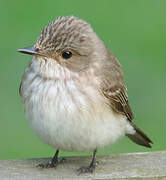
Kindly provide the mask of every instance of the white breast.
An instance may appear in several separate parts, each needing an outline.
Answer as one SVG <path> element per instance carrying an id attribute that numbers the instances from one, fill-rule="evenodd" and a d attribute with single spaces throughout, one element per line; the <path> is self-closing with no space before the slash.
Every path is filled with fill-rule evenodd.
<path id="1" fill-rule="evenodd" d="M 62 78 L 55 80 L 51 79 L 47 80 L 38 74 L 38 72 L 34 71 L 29 67 L 25 72 L 24 78 L 25 78 L 22 82 L 22 95 L 25 109 L 25 113 L 30 122 L 31 127 L 36 133 L 41 140 L 50 145 L 58 149 L 70 151 L 82 151 L 93 150 L 96 148 L 102 147 L 114 143 L 118 138 L 126 133 L 126 131 L 133 131 L 132 127 L 129 125 L 124 116 L 115 114 L 104 102 L 103 98 L 95 87 L 90 85 L 86 86 L 82 86 L 83 88 L 79 90 L 77 87 L 78 84 L 73 80 L 65 80 L 61 77 Z M 58 72 L 60 76 L 63 74 Z"/>

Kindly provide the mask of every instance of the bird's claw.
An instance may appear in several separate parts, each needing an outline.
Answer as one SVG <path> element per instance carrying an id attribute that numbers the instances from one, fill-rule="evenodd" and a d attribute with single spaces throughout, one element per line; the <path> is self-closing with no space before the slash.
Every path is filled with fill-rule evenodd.
<path id="1" fill-rule="evenodd" d="M 54 169 L 57 165 L 57 163 L 47 162 L 49 163 L 42 163 L 37 165 L 37 167 L 44 169 L 45 168 L 53 168 L 54 166 Z"/>
<path id="2" fill-rule="evenodd" d="M 56 166 L 60 163 L 65 161 L 67 159 L 63 158 L 58 158 L 57 161 L 54 162 L 52 161 L 45 163 L 38 164 L 37 167 L 44 169 L 44 168 L 48 169 L 46 168 L 56 168 Z"/>
<path id="3" fill-rule="evenodd" d="M 79 175 L 85 173 L 93 173 L 98 163 L 99 162 L 96 162 L 94 163 L 89 166 L 83 166 L 78 169 L 77 170 Z"/>

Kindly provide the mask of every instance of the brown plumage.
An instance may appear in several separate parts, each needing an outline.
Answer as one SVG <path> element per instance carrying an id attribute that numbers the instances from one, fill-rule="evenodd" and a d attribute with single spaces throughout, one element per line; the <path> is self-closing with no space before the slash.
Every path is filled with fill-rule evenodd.
<path id="1" fill-rule="evenodd" d="M 112 144 L 120 137 L 126 135 L 133 141 L 138 144 L 143 146 L 150 147 L 152 142 L 139 128 L 134 125 L 132 121 L 134 117 L 129 105 L 123 72 L 121 66 L 115 56 L 105 46 L 102 40 L 96 34 L 88 23 L 81 19 L 71 16 L 59 17 L 46 26 L 42 31 L 34 47 L 17 50 L 20 52 L 32 55 L 34 55 L 29 65 L 26 69 L 23 76 L 20 87 L 20 94 L 24 103 L 25 113 L 30 121 L 31 126 L 38 136 L 46 143 L 57 149 L 55 156 L 50 163 L 38 165 L 41 167 L 55 167 L 58 162 L 58 157 L 59 149 L 69 151 L 86 151 L 95 150 L 91 164 L 87 167 L 80 168 L 78 172 L 93 172 L 96 164 L 95 159 L 97 148 L 103 147 Z"/>
<path id="2" fill-rule="evenodd" d="M 151 147 L 151 143 L 153 143 L 147 135 L 141 130 L 132 122 L 131 122 L 134 118 L 134 116 L 131 109 L 128 101 L 127 90 L 125 86 L 122 69 L 118 61 L 114 55 L 108 50 L 109 58 L 110 61 L 105 68 L 105 72 L 103 75 L 106 77 L 103 77 L 102 89 L 103 93 L 108 100 L 109 102 L 110 107 L 117 113 L 124 114 L 132 127 L 136 130 L 136 133 L 134 134 L 126 134 L 127 138 L 128 137 L 134 142 L 139 145 L 152 148 Z M 116 74 L 115 72 L 116 70 Z"/>

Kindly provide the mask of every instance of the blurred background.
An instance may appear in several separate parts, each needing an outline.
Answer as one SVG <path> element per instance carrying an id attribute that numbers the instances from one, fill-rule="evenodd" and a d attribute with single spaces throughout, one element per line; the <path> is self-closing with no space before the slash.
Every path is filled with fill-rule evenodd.
<path id="1" fill-rule="evenodd" d="M 26 1 L 20 0 L 11 1 L 7 0 L 0 0 L 0 18 L 1 22 L 0 33 L 0 159 L 21 158 L 44 157 L 49 157 L 53 155 L 55 150 L 47 145 L 43 144 L 35 135 L 30 128 L 28 121 L 25 117 L 20 97 L 18 91 L 21 78 L 24 70 L 31 58 L 30 56 L 21 54 L 16 52 L 17 49 L 33 45 L 40 33 L 43 27 L 58 16 L 74 15 L 84 19 L 91 24 L 95 31 L 101 38 L 109 49 L 117 56 L 124 69 L 130 104 L 135 115 L 135 123 L 148 134 L 148 135 L 154 142 L 153 148 L 149 149 L 139 146 L 133 143 L 125 137 L 121 139 L 115 144 L 110 147 L 99 150 L 99 154 L 106 154 L 130 152 L 149 151 L 158 151 L 166 149 L 166 142 L 165 138 L 166 134 L 166 39 L 166 0 L 141 0 L 137 1 L 129 0 L 106 0 L 102 1 L 98 0 L 94 1 L 87 0 L 81 1 L 72 0 L 68 1 L 52 0 L 47 1 L 43 0 L 38 1 L 30 0 Z M 61 152 L 61 155 L 84 155 L 89 153 Z"/>

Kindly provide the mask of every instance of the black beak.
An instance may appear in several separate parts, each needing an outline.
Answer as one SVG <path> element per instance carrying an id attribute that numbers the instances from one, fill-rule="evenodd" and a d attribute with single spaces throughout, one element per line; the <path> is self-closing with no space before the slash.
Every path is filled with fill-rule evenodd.
<path id="1" fill-rule="evenodd" d="M 38 50 L 33 47 L 28 47 L 30 48 L 22 48 L 17 50 L 17 52 L 18 52 L 31 55 L 38 55 L 45 56 L 43 54 L 38 51 Z"/>

